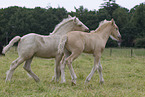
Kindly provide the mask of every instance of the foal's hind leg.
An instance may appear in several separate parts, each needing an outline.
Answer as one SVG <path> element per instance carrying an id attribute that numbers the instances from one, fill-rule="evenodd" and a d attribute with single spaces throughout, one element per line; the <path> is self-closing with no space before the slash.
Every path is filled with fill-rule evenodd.
<path id="1" fill-rule="evenodd" d="M 68 68 L 69 68 L 72 79 L 72 84 L 76 84 L 76 81 L 77 77 L 72 66 L 72 61 L 74 61 L 81 53 L 82 52 L 79 53 L 74 51 L 73 53 L 72 51 L 72 53 L 66 60 L 68 64 Z"/>
<path id="2" fill-rule="evenodd" d="M 55 81 L 58 82 L 61 74 L 61 71 L 60 62 L 62 58 L 63 54 L 60 54 L 56 56 L 55 61 L 55 67 L 56 65 L 55 70 Z"/>
<path id="3" fill-rule="evenodd" d="M 37 82 L 41 81 L 40 80 L 38 76 L 33 73 L 31 69 L 31 65 L 30 65 L 32 61 L 33 58 L 27 60 L 26 61 L 23 67 L 30 75 L 32 78 L 33 76 L 33 79 Z"/>
<path id="4" fill-rule="evenodd" d="M 66 82 L 65 77 L 65 70 L 66 62 L 66 58 L 71 54 L 68 52 L 66 52 L 62 59 L 60 63 L 61 65 L 60 64 L 61 72 L 61 83 L 65 83 Z"/>
<path id="5" fill-rule="evenodd" d="M 61 83 L 65 83 L 66 82 L 65 77 L 65 72 L 66 60 L 71 54 L 67 49 L 63 50 L 65 51 L 65 53 L 60 63 L 61 65 Z M 77 78 L 75 73 L 74 72 L 75 78 L 76 79 Z M 72 66 L 72 71 L 74 71 L 73 68 Z M 73 76 L 71 75 L 72 80 L 73 78 Z"/>
<path id="6" fill-rule="evenodd" d="M 61 60 L 63 55 L 61 53 L 59 56 L 58 54 L 55 58 L 55 62 L 54 75 L 52 78 L 51 83 L 53 81 L 58 82 L 61 74 L 60 63 Z"/>
<path id="7" fill-rule="evenodd" d="M 14 71 L 20 64 L 24 62 L 24 59 L 19 57 L 20 58 L 18 58 L 14 61 L 12 63 L 9 70 L 7 71 L 6 80 L 6 81 L 10 81 L 12 77 Z"/>

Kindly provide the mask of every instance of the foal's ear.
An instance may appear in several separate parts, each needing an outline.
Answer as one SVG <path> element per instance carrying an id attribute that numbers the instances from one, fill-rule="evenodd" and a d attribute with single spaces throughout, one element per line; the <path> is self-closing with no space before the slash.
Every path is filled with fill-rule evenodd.
<path id="1" fill-rule="evenodd" d="M 70 15 L 68 15 L 68 18 L 72 18 L 72 16 Z"/>
<path id="2" fill-rule="evenodd" d="M 113 18 L 111 20 L 113 26 L 115 23 L 115 22 Z"/>

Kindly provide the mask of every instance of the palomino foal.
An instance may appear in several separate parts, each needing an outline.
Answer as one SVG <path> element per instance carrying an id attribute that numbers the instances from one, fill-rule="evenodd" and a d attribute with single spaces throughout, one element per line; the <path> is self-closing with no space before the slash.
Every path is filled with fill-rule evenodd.
<path id="1" fill-rule="evenodd" d="M 59 64 L 62 57 L 62 54 L 59 54 L 58 51 L 58 46 L 61 36 L 67 33 L 67 32 L 76 30 L 83 31 L 87 31 L 89 30 L 78 18 L 69 16 L 67 19 L 65 19 L 55 27 L 54 31 L 51 33 L 52 34 L 47 36 L 35 34 L 34 33 L 28 34 L 22 37 L 18 36 L 14 37 L 9 43 L 6 47 L 5 46 L 2 52 L 4 54 L 12 47 L 15 42 L 19 42 L 18 45 L 18 53 L 19 57 L 14 61 L 12 63 L 10 66 L 10 68 L 7 73 L 6 80 L 6 81 L 10 81 L 12 77 L 14 70 L 21 64 L 25 61 L 25 63 L 23 67 L 36 82 L 39 82 L 39 80 L 38 76 L 33 73 L 30 65 L 34 56 L 43 58 L 47 58 L 47 59 L 51 58 L 55 58 L 55 63 L 57 68 L 55 68 L 55 73 L 54 78 L 55 76 L 55 81 L 58 81 L 59 79 L 60 73 L 60 69 Z"/>
<path id="2" fill-rule="evenodd" d="M 59 53 L 63 53 L 64 51 L 65 57 L 66 58 L 63 58 L 61 66 L 61 82 L 64 83 L 65 81 L 65 76 L 64 72 L 65 64 L 67 63 L 69 68 L 72 79 L 72 83 L 76 84 L 76 79 L 77 77 L 73 69 L 72 64 L 72 63 L 82 52 L 87 53 L 93 54 L 94 58 L 94 67 L 93 67 L 91 72 L 86 79 L 85 83 L 86 82 L 89 82 L 96 70 L 97 68 L 100 78 L 100 83 L 103 83 L 104 81 L 102 73 L 102 67 L 100 63 L 100 61 L 101 55 L 105 47 L 107 41 L 109 37 L 109 36 L 114 39 L 118 41 L 122 40 L 121 39 L 121 36 L 119 32 L 119 30 L 113 19 L 111 21 L 107 21 L 105 20 L 101 22 L 98 28 L 94 31 L 90 33 L 86 33 L 79 31 L 72 31 L 63 36 L 58 47 Z"/>

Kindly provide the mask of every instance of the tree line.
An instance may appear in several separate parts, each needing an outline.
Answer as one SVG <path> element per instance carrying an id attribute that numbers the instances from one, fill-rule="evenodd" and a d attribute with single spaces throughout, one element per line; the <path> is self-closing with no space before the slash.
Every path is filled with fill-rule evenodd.
<path id="1" fill-rule="evenodd" d="M 104 0 L 104 3 L 101 5 L 99 10 L 88 10 L 88 9 L 81 6 L 77 9 L 76 7 L 74 11 L 69 12 L 63 7 L 54 8 L 50 7 L 46 8 L 37 7 L 33 8 L 29 8 L 14 6 L 6 8 L 1 8 L 0 11 L 0 42 L 3 44 L 7 44 L 13 37 L 17 35 L 21 36 L 25 35 L 29 33 L 35 33 L 44 35 L 48 35 L 54 30 L 55 26 L 70 14 L 70 15 L 75 16 L 77 16 L 84 24 L 90 28 L 90 30 L 94 30 L 98 27 L 99 23 L 100 22 L 105 19 L 108 20 L 114 19 L 119 28 L 120 32 L 122 36 L 122 44 L 120 44 L 124 47 L 140 47 L 145 48 L 145 3 L 143 3 L 139 5 L 137 5 L 130 10 L 119 5 L 115 3 L 115 0 Z M 116 42 L 110 39 L 107 43 L 107 47 L 114 47 L 118 46 Z"/>

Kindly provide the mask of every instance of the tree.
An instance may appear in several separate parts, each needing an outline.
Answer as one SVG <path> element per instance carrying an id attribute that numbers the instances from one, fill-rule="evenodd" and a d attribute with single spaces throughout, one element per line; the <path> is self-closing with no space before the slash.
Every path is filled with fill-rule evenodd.
<path id="1" fill-rule="evenodd" d="M 135 11 L 131 19 L 131 23 L 135 26 L 136 26 L 137 30 L 138 28 L 137 37 L 145 37 L 145 21 L 144 23 L 145 19 L 144 16 L 145 18 L 145 4 L 141 3 L 143 4 L 139 4 L 141 5 L 135 7 L 134 9 Z"/>
<path id="2" fill-rule="evenodd" d="M 19 8 L 20 10 L 20 7 L 14 6 L 13 7 L 9 7 L 4 9 L 0 9 L 0 26 L 1 38 L 2 44 L 5 44 L 5 41 L 7 37 L 7 41 L 10 36 L 8 31 L 9 31 L 8 23 L 10 20 L 11 16 L 14 16 L 12 15 L 16 13 Z"/>
<path id="3" fill-rule="evenodd" d="M 145 37 L 143 38 L 137 38 L 135 41 L 135 47 L 142 48 L 140 47 L 145 48 Z"/>
<path id="4" fill-rule="evenodd" d="M 115 10 L 120 6 L 114 2 L 116 1 L 114 0 L 102 0 L 105 1 L 102 5 L 101 3 L 102 6 L 101 7 L 105 9 L 111 17 L 112 19 L 113 16 L 112 15 L 114 11 Z"/>
<path id="5" fill-rule="evenodd" d="M 97 17 L 99 21 L 99 22 L 106 19 L 107 20 L 111 20 L 111 16 L 105 8 L 101 9 L 100 8 L 98 12 L 97 10 Z"/>
<path id="6" fill-rule="evenodd" d="M 119 28 L 123 39 L 122 46 L 126 46 L 128 47 L 136 45 L 136 41 L 138 45 L 139 44 L 143 43 L 145 35 L 145 8 L 145 4 L 141 4 L 136 6 L 129 11 L 128 9 L 122 7 L 115 3 L 115 0 L 104 0 L 104 2 L 101 7 L 98 11 L 94 10 L 92 11 L 87 9 L 82 6 L 81 6 L 77 9 L 76 7 L 74 12 L 67 12 L 65 8 L 61 7 L 55 8 L 50 7 L 46 9 L 45 8 L 37 7 L 32 9 L 23 7 L 24 8 L 15 6 L 2 9 L 0 9 L 0 41 L 4 41 L 3 42 L 4 45 L 6 39 L 10 40 L 15 36 L 17 35 L 22 36 L 24 35 L 32 32 L 40 34 L 47 35 L 53 31 L 56 25 L 62 21 L 69 14 L 73 16 L 77 16 L 80 20 L 81 21 L 91 29 L 89 30 L 94 30 L 98 27 L 99 23 L 100 22 L 106 19 L 109 20 L 114 19 Z M 117 43 L 109 39 L 107 46 L 117 46 Z M 141 38 L 141 43 L 139 43 L 139 42 Z"/>
<path id="7" fill-rule="evenodd" d="M 90 30 L 95 30 L 97 26 L 99 23 L 97 16 L 97 12 L 95 10 L 93 11 L 88 11 L 88 9 L 83 7 L 84 6 L 80 6 L 77 10 L 76 6 L 75 9 L 77 11 L 73 12 L 67 13 L 73 16 L 77 16 L 84 24 L 90 28 Z"/>
<path id="8" fill-rule="evenodd" d="M 3 41 L 3 44 L 5 44 L 5 41 L 6 39 L 10 41 L 13 37 L 17 35 L 22 36 L 26 34 L 34 32 L 34 33 L 43 34 L 49 35 L 50 31 L 51 33 L 55 27 L 63 18 L 67 17 L 67 12 L 65 8 L 52 8 L 46 9 L 38 7 L 37 7 L 33 9 L 22 7 L 24 8 L 15 6 L 13 7 L 6 8 L 4 9 L 0 9 L 0 41 Z"/>
<path id="9" fill-rule="evenodd" d="M 143 39 L 145 36 L 145 25 L 144 20 L 145 22 L 144 16 L 145 18 L 145 13 L 144 9 L 145 11 L 145 5 L 143 4 L 139 4 L 141 5 L 136 6 L 130 10 L 130 13 L 129 18 L 131 18 L 128 23 L 127 22 L 125 26 L 124 24 L 124 26 L 121 30 L 120 32 L 122 33 L 122 36 L 124 40 L 123 43 L 124 46 L 131 47 L 129 46 L 134 47 L 132 46 L 136 45 L 136 38 L 138 41 L 140 37 L 141 38 Z M 139 44 L 138 42 L 137 44 Z"/>
<path id="10" fill-rule="evenodd" d="M 116 21 L 116 23 L 121 30 L 129 21 L 129 10 L 124 8 L 119 8 L 121 7 L 117 8 L 116 11 L 115 9 L 112 15 L 114 20 Z"/>

